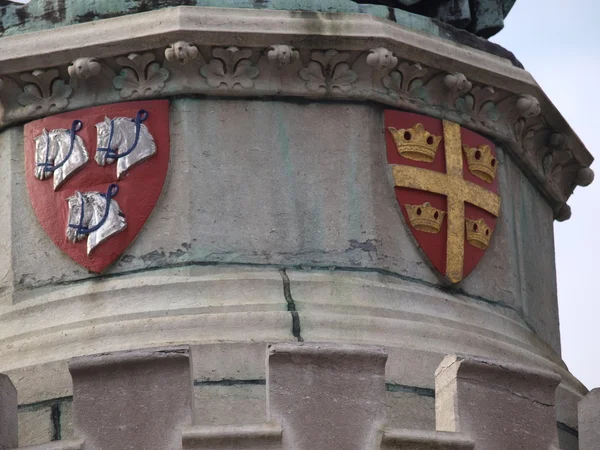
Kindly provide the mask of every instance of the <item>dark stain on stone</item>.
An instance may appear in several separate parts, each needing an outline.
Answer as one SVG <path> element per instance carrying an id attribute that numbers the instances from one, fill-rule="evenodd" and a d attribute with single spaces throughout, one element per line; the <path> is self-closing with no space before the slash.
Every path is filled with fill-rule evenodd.
<path id="1" fill-rule="evenodd" d="M 123 14 L 119 12 L 100 14 L 90 11 L 86 12 L 86 13 L 79 15 L 74 18 L 74 23 L 84 23 L 92 21 L 112 18 L 122 16 Z"/>
<path id="2" fill-rule="evenodd" d="M 186 253 L 184 250 L 180 249 L 178 249 L 178 250 L 174 252 L 170 252 L 168 256 L 170 257 L 168 258 L 179 258 L 187 254 Z"/>
<path id="3" fill-rule="evenodd" d="M 54 403 L 51 407 L 51 415 L 52 429 L 53 427 L 52 434 L 52 441 L 56 441 L 61 440 L 61 411 L 59 403 Z"/>
<path id="4" fill-rule="evenodd" d="M 253 0 L 252 4 L 255 9 L 264 9 L 268 6 L 269 2 L 269 0 Z"/>
<path id="5" fill-rule="evenodd" d="M 181 245 L 185 250 L 189 251 L 191 249 L 192 245 L 188 243 L 182 243 Z"/>
<path id="6" fill-rule="evenodd" d="M 66 9 L 65 0 L 55 0 L 56 3 L 52 2 L 46 2 L 44 5 L 44 12 L 41 17 L 43 21 L 48 21 L 54 24 L 63 23 L 66 17 Z"/>
<path id="7" fill-rule="evenodd" d="M 347 250 L 349 251 L 357 249 L 370 253 L 373 252 L 377 254 L 377 250 L 376 243 L 379 241 L 374 239 L 369 239 L 363 242 L 362 242 L 353 239 L 349 241 L 350 246 Z"/>
<path id="8" fill-rule="evenodd" d="M 159 264 L 164 264 L 166 261 L 166 255 L 164 251 L 161 251 L 155 250 L 151 252 L 140 257 L 144 261 L 144 263 Z"/>
<path id="9" fill-rule="evenodd" d="M 15 11 L 15 13 L 20 22 L 20 23 L 24 23 L 29 19 L 30 15 L 26 6 L 18 8 Z"/>
<path id="10" fill-rule="evenodd" d="M 128 264 L 134 261 L 135 257 L 132 255 L 125 255 L 120 258 L 120 262 Z"/>

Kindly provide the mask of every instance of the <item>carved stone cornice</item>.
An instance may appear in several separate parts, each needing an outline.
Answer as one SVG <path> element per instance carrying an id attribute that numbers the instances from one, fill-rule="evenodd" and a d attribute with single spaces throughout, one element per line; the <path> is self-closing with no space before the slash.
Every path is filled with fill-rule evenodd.
<path id="1" fill-rule="evenodd" d="M 177 7 L 163 10 L 98 21 L 93 26 L 83 24 L 0 39 L 0 128 L 63 111 L 93 106 L 100 99 L 104 103 L 187 94 L 207 94 L 213 96 L 239 96 L 304 97 L 316 99 L 368 100 L 389 106 L 451 120 L 493 138 L 515 158 L 549 202 L 559 220 L 565 220 L 570 214 L 566 201 L 577 185 L 584 186 L 594 179 L 590 168 L 593 158 L 529 73 L 496 56 L 455 45 L 448 41 L 408 30 L 397 24 L 362 14 L 328 14 L 187 7 Z"/>

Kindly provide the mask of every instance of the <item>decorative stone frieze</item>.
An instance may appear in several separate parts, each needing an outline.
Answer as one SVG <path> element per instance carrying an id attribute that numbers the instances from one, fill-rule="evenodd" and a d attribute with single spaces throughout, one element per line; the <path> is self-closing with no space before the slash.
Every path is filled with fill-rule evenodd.
<path id="1" fill-rule="evenodd" d="M 90 107 L 97 98 L 113 101 L 171 96 L 181 94 L 265 96 L 296 97 L 327 97 L 340 100 L 365 99 L 385 105 L 455 121 L 494 139 L 517 159 L 550 204 L 558 218 L 565 218 L 564 204 L 576 186 L 585 186 L 594 179 L 590 166 L 593 158 L 528 73 L 495 56 L 406 30 L 399 25 L 363 15 L 334 14 L 326 17 L 308 13 L 299 18 L 291 12 L 264 11 L 248 15 L 245 11 L 192 7 L 178 7 L 101 21 L 95 31 L 87 29 L 85 53 L 79 48 L 80 30 L 74 26 L 4 38 L 0 68 L 0 129 L 14 123 L 30 120 L 62 110 Z M 112 78 L 112 85 L 95 78 L 80 86 L 76 80 L 91 78 L 101 73 Z M 342 20 L 345 27 L 338 29 L 327 26 Z M 141 38 L 135 34 L 138 29 L 146 30 Z M 187 68 L 193 59 L 199 68 Z M 38 45 L 25 45 L 28 38 Z M 465 63 L 457 72 L 457 61 Z M 266 32 L 256 35 L 257 26 Z M 175 42 L 165 48 L 164 41 Z M 228 27 L 221 26 L 225 18 Z"/>
<path id="2" fill-rule="evenodd" d="M 133 53 L 126 57 L 117 57 L 115 62 L 124 67 L 119 74 L 114 78 L 113 83 L 114 87 L 120 91 L 120 96 L 124 99 L 143 96 L 149 96 L 160 93 L 165 86 L 165 82 L 169 76 L 169 71 L 161 67 L 159 63 L 155 62 L 155 55 L 149 52 L 141 55 Z"/>
<path id="3" fill-rule="evenodd" d="M 201 75 L 205 78 L 209 87 L 217 89 L 223 86 L 229 89 L 239 88 L 250 89 L 254 86 L 254 79 L 258 77 L 260 72 L 258 68 L 253 65 L 251 59 L 252 51 L 249 49 L 239 49 L 234 46 L 226 48 L 215 48 L 212 52 L 213 59 L 210 60 L 208 64 L 204 65 L 200 70 Z"/>
<path id="4" fill-rule="evenodd" d="M 21 74 L 20 78 L 25 84 L 22 88 L 22 92 L 18 94 L 17 99 L 19 104 L 23 106 L 25 115 L 29 115 L 39 113 L 48 113 L 53 110 L 61 110 L 67 107 L 69 98 L 73 91 L 72 87 L 68 85 L 60 77 L 58 69 L 52 69 L 48 70 L 36 70 L 31 73 L 27 73 Z"/>

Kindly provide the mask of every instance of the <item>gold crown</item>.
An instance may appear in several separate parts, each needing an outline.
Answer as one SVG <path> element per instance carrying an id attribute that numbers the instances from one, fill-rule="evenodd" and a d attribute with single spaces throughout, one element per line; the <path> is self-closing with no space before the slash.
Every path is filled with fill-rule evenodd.
<path id="1" fill-rule="evenodd" d="M 467 236 L 467 241 L 472 245 L 482 250 L 486 250 L 489 245 L 490 240 L 493 232 L 487 225 L 483 219 L 473 220 L 465 219 L 466 232 Z"/>
<path id="2" fill-rule="evenodd" d="M 463 145 L 463 149 L 468 163 L 469 171 L 477 177 L 489 183 L 493 183 L 496 173 L 497 161 L 493 155 L 489 146 L 484 144 L 479 146 L 478 148 L 472 148 L 467 145 Z"/>
<path id="3" fill-rule="evenodd" d="M 410 223 L 415 229 L 430 233 L 439 233 L 443 219 L 446 213 L 432 206 L 427 202 L 421 205 L 405 205 L 406 211 L 407 211 Z"/>
<path id="4" fill-rule="evenodd" d="M 442 138 L 441 136 L 434 136 L 424 129 L 422 124 L 418 123 L 411 128 L 398 130 L 392 127 L 388 128 L 394 139 L 399 154 L 411 160 L 426 162 L 433 162 L 440 142 Z"/>

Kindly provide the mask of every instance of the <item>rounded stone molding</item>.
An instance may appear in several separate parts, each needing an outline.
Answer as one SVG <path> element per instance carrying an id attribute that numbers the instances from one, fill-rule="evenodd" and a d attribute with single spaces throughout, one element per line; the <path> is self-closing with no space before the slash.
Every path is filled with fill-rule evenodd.
<path id="1" fill-rule="evenodd" d="M 555 216 L 555 219 L 560 222 L 568 220 L 571 216 L 572 213 L 570 205 L 564 204 Z"/>
<path id="2" fill-rule="evenodd" d="M 576 181 L 577 185 L 582 186 L 587 186 L 591 184 L 593 182 L 594 178 L 594 172 L 591 168 L 587 167 L 583 168 L 582 168 L 577 171 Z"/>

